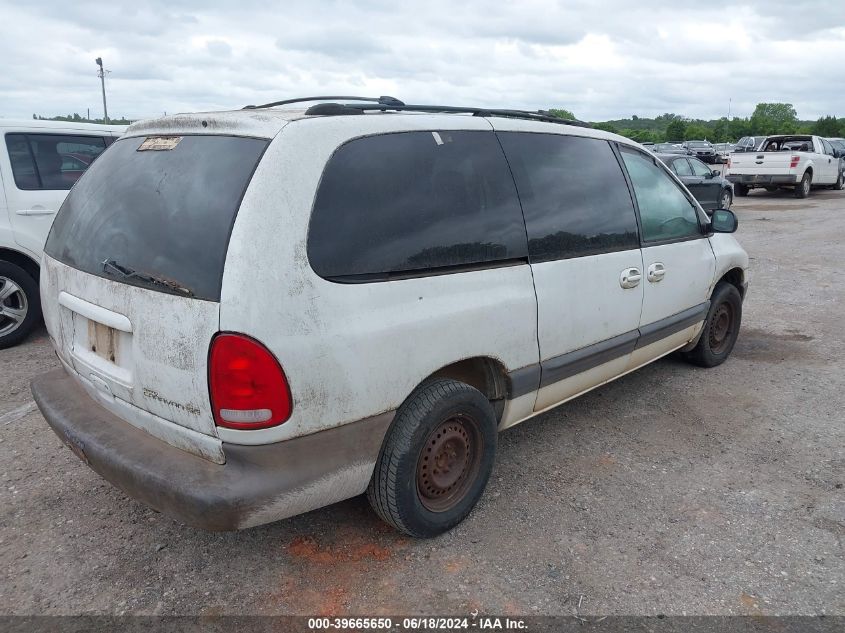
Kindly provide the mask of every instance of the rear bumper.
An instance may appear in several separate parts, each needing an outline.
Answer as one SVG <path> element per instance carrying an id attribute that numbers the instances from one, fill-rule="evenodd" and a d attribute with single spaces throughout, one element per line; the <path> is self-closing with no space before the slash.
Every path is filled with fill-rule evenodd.
<path id="1" fill-rule="evenodd" d="M 725 177 L 731 182 L 737 184 L 742 184 L 747 186 L 785 184 L 795 185 L 798 181 L 798 176 L 794 175 L 754 175 L 730 174 Z"/>
<path id="2" fill-rule="evenodd" d="M 130 496 L 189 525 L 216 531 L 242 529 L 296 515 L 360 494 L 366 489 L 385 434 L 394 414 L 390 412 L 331 429 L 270 445 L 254 446 L 223 444 L 227 463 L 219 465 L 174 447 L 136 428 L 110 413 L 90 398 L 81 386 L 63 370 L 59 369 L 35 378 L 31 385 L 36 403 L 53 431 L 93 470 Z"/>

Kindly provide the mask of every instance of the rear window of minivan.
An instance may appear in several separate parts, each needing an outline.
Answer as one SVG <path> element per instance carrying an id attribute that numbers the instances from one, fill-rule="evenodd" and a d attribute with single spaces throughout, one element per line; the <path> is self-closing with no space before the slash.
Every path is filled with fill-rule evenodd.
<path id="1" fill-rule="evenodd" d="M 185 136 L 181 137 L 131 137 L 114 142 L 80 179 L 61 207 L 47 241 L 45 252 L 61 262 L 88 273 L 155 290 L 219 302 L 223 270 L 230 234 L 242 197 L 268 141 L 261 139 L 224 136 Z"/>

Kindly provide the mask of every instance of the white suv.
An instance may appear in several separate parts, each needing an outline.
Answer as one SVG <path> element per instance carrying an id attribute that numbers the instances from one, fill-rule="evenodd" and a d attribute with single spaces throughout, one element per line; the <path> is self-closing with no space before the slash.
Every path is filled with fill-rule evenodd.
<path id="1" fill-rule="evenodd" d="M 301 513 L 366 492 L 379 516 L 407 534 L 425 538 L 452 528 L 468 514 L 482 493 L 494 462 L 498 432 L 678 349 L 697 365 L 714 366 L 728 358 L 739 331 L 748 257 L 732 236 L 737 218 L 728 210 L 708 218 L 677 178 L 652 154 L 625 138 L 536 113 L 405 105 L 391 97 L 369 102 L 345 97 L 348 103 L 322 103 L 301 111 L 263 106 L 231 112 L 178 115 L 133 125 L 80 180 L 59 212 L 46 247 L 40 286 L 45 320 L 63 367 L 33 381 L 35 399 L 53 430 L 94 470 L 134 497 L 189 524 L 215 530 L 246 528 Z"/>
<path id="2" fill-rule="evenodd" d="M 38 322 L 40 315 L 38 288 L 39 265 L 45 240 L 55 215 L 71 187 L 97 156 L 125 130 L 125 126 L 110 126 L 81 123 L 34 120 L 16 121 L 0 119 L 0 257 L 0 349 L 19 343 Z"/>

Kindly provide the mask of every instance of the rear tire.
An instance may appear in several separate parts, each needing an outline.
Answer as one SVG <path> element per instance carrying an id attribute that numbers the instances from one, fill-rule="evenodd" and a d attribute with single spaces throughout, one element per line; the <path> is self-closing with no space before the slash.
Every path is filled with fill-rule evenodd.
<path id="1" fill-rule="evenodd" d="M 740 329 L 742 313 L 742 298 L 736 287 L 726 282 L 720 282 L 716 287 L 711 298 L 711 304 L 699 340 L 693 349 L 683 354 L 684 358 L 690 363 L 707 368 L 714 367 L 724 362 L 729 356 L 734 346 Z"/>
<path id="2" fill-rule="evenodd" d="M 20 343 L 32 330 L 38 322 L 41 315 L 39 290 L 37 281 L 23 269 L 16 265 L 5 261 L 0 261 L 0 350 Z"/>
<path id="3" fill-rule="evenodd" d="M 429 538 L 447 531 L 462 521 L 471 511 L 481 496 L 492 471 L 497 441 L 497 421 L 492 405 L 482 393 L 469 385 L 451 379 L 432 379 L 420 385 L 400 407 L 384 441 L 367 493 L 371 505 L 380 517 L 401 532 L 417 538 Z"/>
<path id="4" fill-rule="evenodd" d="M 749 189 L 746 185 L 740 184 L 735 184 L 734 190 L 736 195 L 740 197 L 745 197 L 749 194 Z"/>
<path id="5" fill-rule="evenodd" d="M 808 171 L 803 174 L 801 181 L 795 186 L 794 193 L 794 197 L 801 199 L 806 198 L 810 195 L 812 177 L 809 171 Z"/>

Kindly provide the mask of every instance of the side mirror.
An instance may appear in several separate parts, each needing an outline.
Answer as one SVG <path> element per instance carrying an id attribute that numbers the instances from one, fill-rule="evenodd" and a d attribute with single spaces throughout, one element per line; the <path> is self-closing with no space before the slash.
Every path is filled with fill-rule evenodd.
<path id="1" fill-rule="evenodd" d="M 718 209 L 713 212 L 711 219 L 710 228 L 713 232 L 720 233 L 734 233 L 738 227 L 738 220 L 733 211 L 726 209 Z"/>
<path id="2" fill-rule="evenodd" d="M 715 169 L 711 171 L 711 175 L 712 177 L 716 177 L 721 175 L 721 173 L 719 170 L 715 170 Z"/>

